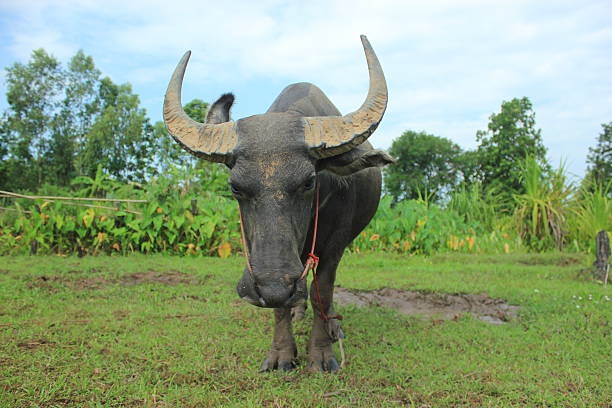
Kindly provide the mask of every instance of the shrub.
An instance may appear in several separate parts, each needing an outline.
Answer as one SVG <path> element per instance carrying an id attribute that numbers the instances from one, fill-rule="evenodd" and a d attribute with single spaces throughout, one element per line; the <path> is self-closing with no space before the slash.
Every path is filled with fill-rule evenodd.
<path id="1" fill-rule="evenodd" d="M 393 205 L 391 197 L 384 197 L 381 202 L 377 213 L 366 229 L 355 239 L 350 249 L 355 252 L 380 250 L 411 254 L 431 254 L 442 251 L 471 252 L 508 252 L 516 250 L 521 246 L 521 242 L 516 235 L 500 229 L 487 232 L 479 222 L 466 222 L 465 218 L 452 209 L 433 205 L 421 200 L 406 200 Z"/>
<path id="2" fill-rule="evenodd" d="M 31 252 L 66 254 L 75 253 L 84 254 L 144 252 L 162 252 L 176 254 L 228 255 L 232 250 L 240 247 L 237 204 L 231 199 L 215 193 L 194 194 L 187 191 L 173 178 L 161 177 L 140 188 L 123 186 L 115 189 L 106 186 L 105 195 L 112 198 L 117 190 L 124 196 L 149 200 L 137 208 L 142 214 L 134 213 L 134 204 L 121 204 L 118 211 L 102 208 L 76 206 L 72 203 L 44 200 L 15 200 L 16 211 L 3 214 L 0 219 L 0 254 L 21 254 Z M 196 214 L 192 210 L 192 200 L 195 200 Z"/>
<path id="3" fill-rule="evenodd" d="M 574 190 L 573 184 L 568 182 L 563 164 L 556 170 L 546 173 L 540 164 L 533 157 L 529 157 L 522 163 L 521 178 L 525 193 L 514 195 L 516 206 L 514 213 L 515 225 L 517 231 L 529 247 L 536 250 L 544 250 L 554 247 L 559 250 L 563 249 L 567 236 L 567 217 L 569 210 L 570 199 Z"/>
<path id="4" fill-rule="evenodd" d="M 569 223 L 569 228 L 576 246 L 582 249 L 589 249 L 592 253 L 595 249 L 594 243 L 596 234 L 600 231 L 604 230 L 612 234 L 612 202 L 610 198 L 610 191 L 612 188 L 612 182 L 605 188 L 599 184 L 595 184 L 592 189 L 584 189 L 577 196 L 573 203 L 572 212 Z"/>

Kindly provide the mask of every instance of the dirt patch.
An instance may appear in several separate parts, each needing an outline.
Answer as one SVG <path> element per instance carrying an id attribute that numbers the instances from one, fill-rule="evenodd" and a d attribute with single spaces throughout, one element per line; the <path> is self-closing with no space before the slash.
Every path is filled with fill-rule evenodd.
<path id="1" fill-rule="evenodd" d="M 59 276 L 55 275 L 49 276 L 44 275 L 33 278 L 27 282 L 26 286 L 31 289 L 36 288 L 44 290 L 51 293 L 56 293 L 66 288 L 77 290 L 91 290 L 100 289 L 111 283 L 113 281 L 102 277 L 93 277 L 75 278 L 64 276 Z"/>
<path id="2" fill-rule="evenodd" d="M 48 292 L 53 293 L 57 293 L 60 289 L 58 285 L 62 283 L 62 278 L 58 276 L 40 276 L 33 278 L 27 282 L 26 286 L 30 289 L 39 288 L 37 289 L 42 289 Z"/>
<path id="3" fill-rule="evenodd" d="M 556 264 L 559 266 L 570 266 L 577 265 L 582 263 L 581 259 L 580 259 L 576 257 L 566 257 L 568 258 L 563 258 Z"/>
<path id="4" fill-rule="evenodd" d="M 110 281 L 103 277 L 89 277 L 85 278 L 76 278 L 67 280 L 63 283 L 67 286 L 72 289 L 81 290 L 93 290 L 100 289 L 108 285 Z"/>
<path id="5" fill-rule="evenodd" d="M 197 276 L 184 273 L 179 271 L 173 270 L 161 272 L 150 270 L 142 273 L 136 273 L 122 277 L 119 281 L 122 284 L 128 286 L 150 283 L 158 283 L 166 285 L 189 284 L 196 284 L 200 282 Z"/>
<path id="6" fill-rule="evenodd" d="M 56 343 L 43 339 L 40 339 L 36 340 L 32 340 L 24 342 L 17 343 L 17 346 L 21 348 L 30 349 L 36 349 L 40 347 L 49 346 L 54 346 L 55 344 Z"/>
<path id="7" fill-rule="evenodd" d="M 334 291 L 334 301 L 341 305 L 355 305 L 360 307 L 371 306 L 382 306 L 392 308 L 403 314 L 423 316 L 425 318 L 455 319 L 466 313 L 470 313 L 477 318 L 490 324 L 502 324 L 515 317 L 519 307 L 507 304 L 503 299 L 494 299 L 485 295 L 471 294 L 456 294 L 430 293 L 415 291 L 409 291 L 390 288 L 386 288 L 373 291 L 362 291 L 337 287 Z"/>
<path id="8" fill-rule="evenodd" d="M 82 277 L 51 275 L 53 276 L 38 276 L 30 279 L 26 284 L 28 288 L 36 288 L 43 289 L 50 292 L 55 293 L 64 288 L 76 290 L 94 290 L 102 288 L 112 284 L 120 284 L 126 286 L 131 286 L 143 284 L 154 283 L 166 285 L 174 285 L 183 284 L 194 285 L 203 282 L 203 277 L 184 273 L 176 270 L 171 270 L 162 272 L 151 270 L 145 272 L 141 272 L 123 276 L 119 278 L 107 278 L 102 276 Z M 76 271 L 70 271 L 70 275 L 76 274 Z"/>
<path id="9" fill-rule="evenodd" d="M 206 303 L 209 300 L 205 298 L 200 296 L 192 295 L 180 295 L 178 296 L 173 296 L 165 300 L 168 302 L 171 302 L 179 300 L 180 301 L 190 300 L 202 302 Z"/>
<path id="10" fill-rule="evenodd" d="M 521 264 L 530 266 L 549 265 L 553 265 L 561 267 L 565 267 L 578 265 L 582 263 L 581 257 L 573 256 L 570 255 L 557 258 L 551 258 L 543 256 L 531 256 L 518 259 L 517 262 Z"/>

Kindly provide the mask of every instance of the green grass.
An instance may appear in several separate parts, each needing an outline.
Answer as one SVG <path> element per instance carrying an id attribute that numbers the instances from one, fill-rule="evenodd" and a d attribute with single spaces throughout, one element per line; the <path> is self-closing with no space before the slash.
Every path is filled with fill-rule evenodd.
<path id="1" fill-rule="evenodd" d="M 381 308 L 342 307 L 348 366 L 338 374 L 310 374 L 305 368 L 305 348 L 311 318 L 296 324 L 295 331 L 300 353 L 300 367 L 292 373 L 259 374 L 257 370 L 271 342 L 271 312 L 239 302 L 234 289 L 244 259 L 188 258 L 161 256 L 101 257 L 0 257 L 0 407 L 128 406 L 163 407 L 233 406 L 237 407 L 392 406 L 427 407 L 606 407 L 610 401 L 610 319 L 612 312 L 609 290 L 579 274 L 588 261 L 580 255 L 442 255 L 428 258 L 393 255 L 352 255 L 345 256 L 338 275 L 339 286 L 366 289 L 389 287 L 456 293 L 484 293 L 522 306 L 517 319 L 497 327 L 467 316 L 454 321 L 425 321 Z"/>

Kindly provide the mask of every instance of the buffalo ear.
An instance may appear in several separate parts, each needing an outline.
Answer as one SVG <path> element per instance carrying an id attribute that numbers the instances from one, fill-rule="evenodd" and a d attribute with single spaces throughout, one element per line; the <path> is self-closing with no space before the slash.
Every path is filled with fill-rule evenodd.
<path id="1" fill-rule="evenodd" d="M 209 109 L 206 117 L 206 124 L 218 124 L 230 121 L 230 110 L 234 102 L 234 95 L 231 93 L 226 93 L 221 96 Z"/>
<path id="2" fill-rule="evenodd" d="M 368 150 L 359 146 L 346 153 L 326 159 L 320 160 L 317 167 L 321 170 L 327 170 L 341 176 L 347 176 L 367 168 L 376 167 L 382 167 L 395 161 L 390 155 L 383 151 L 379 150 Z"/>

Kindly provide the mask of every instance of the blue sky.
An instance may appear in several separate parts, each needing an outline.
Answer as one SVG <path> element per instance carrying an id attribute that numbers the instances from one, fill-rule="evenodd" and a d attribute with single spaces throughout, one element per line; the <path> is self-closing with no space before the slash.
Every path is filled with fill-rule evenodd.
<path id="1" fill-rule="evenodd" d="M 197 97 L 212 102 L 221 94 L 232 90 L 238 98 L 232 116 L 238 118 L 264 112 L 285 85 L 302 81 L 317 83 L 344 114 L 359 108 L 367 92 L 367 69 L 358 34 L 366 34 L 377 52 L 388 81 L 390 96 L 387 114 L 371 140 L 378 148 L 387 148 L 405 129 L 422 130 L 451 139 L 466 149 L 476 147 L 476 130 L 485 129 L 490 115 L 499 110 L 502 101 L 524 96 L 530 97 L 553 165 L 565 159 L 571 173 L 583 176 L 588 148 L 594 145 L 602 123 L 612 122 L 612 1 L 594 1 L 330 1 L 306 1 L 270 0 L 225 2 L 187 1 L 1 0 L 0 5 L 0 66 L 4 68 L 17 61 L 26 62 L 33 49 L 42 47 L 65 63 L 79 48 L 93 57 L 99 69 L 118 83 L 130 82 L 153 121 L 160 120 L 162 99 L 168 79 L 182 54 L 189 49 L 193 52 L 184 83 L 183 103 Z M 4 70 L 0 74 L 1 111 L 6 108 Z"/>

